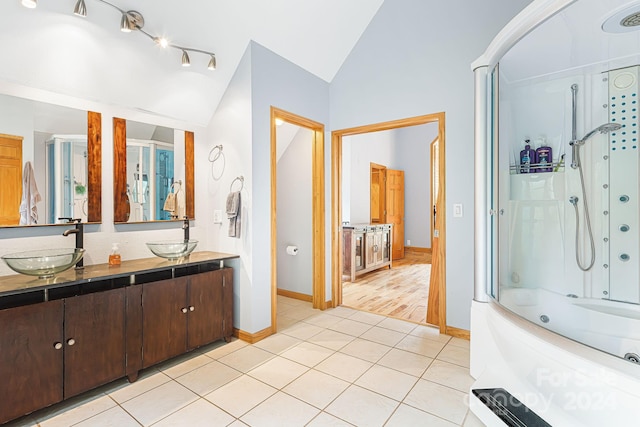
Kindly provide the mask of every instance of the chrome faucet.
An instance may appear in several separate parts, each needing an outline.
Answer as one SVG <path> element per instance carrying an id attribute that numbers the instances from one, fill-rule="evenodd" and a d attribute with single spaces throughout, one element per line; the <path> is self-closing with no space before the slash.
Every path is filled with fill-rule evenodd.
<path id="1" fill-rule="evenodd" d="M 76 249 L 83 249 L 83 233 L 84 225 L 81 221 L 81 218 L 62 217 L 57 219 L 62 220 L 66 220 L 70 224 L 75 223 L 75 229 L 68 229 L 63 232 L 63 236 L 68 236 L 71 234 L 75 234 L 76 240 L 75 245 Z M 75 269 L 83 269 L 83 259 L 80 259 L 76 264 Z"/>
<path id="2" fill-rule="evenodd" d="M 190 229 L 189 218 L 186 216 L 184 216 L 183 219 L 183 224 L 182 228 L 184 232 L 184 241 L 187 242 L 189 241 L 189 227 Z"/>

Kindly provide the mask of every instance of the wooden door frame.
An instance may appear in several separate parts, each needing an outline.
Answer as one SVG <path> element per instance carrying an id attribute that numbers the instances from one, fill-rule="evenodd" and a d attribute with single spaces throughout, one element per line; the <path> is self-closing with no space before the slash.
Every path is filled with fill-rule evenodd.
<path id="1" fill-rule="evenodd" d="M 446 225 L 444 220 L 446 211 L 445 197 L 445 112 L 431 114 L 344 129 L 332 131 L 332 174 L 331 179 L 332 183 L 332 205 L 331 209 L 332 217 L 331 241 L 332 251 L 332 306 L 335 307 L 342 304 L 342 290 L 341 281 L 342 261 L 342 187 L 342 137 L 347 136 L 400 128 L 438 122 L 438 136 L 440 143 L 439 161 L 440 165 L 439 199 L 440 214 L 437 218 L 437 228 L 439 232 L 439 247 L 438 254 L 433 253 L 433 257 L 440 257 L 441 268 L 439 270 L 438 284 L 439 296 L 438 304 L 439 312 L 439 326 L 441 334 L 446 331 L 446 278 L 445 259 Z"/>
<path id="2" fill-rule="evenodd" d="M 313 132 L 312 163 L 312 262 L 313 269 L 312 290 L 312 307 L 322 310 L 327 309 L 325 275 L 325 182 L 324 159 L 324 125 L 320 123 L 286 111 L 271 105 L 270 113 L 271 145 L 271 333 L 277 333 L 277 194 L 277 151 L 276 119 L 309 129 Z"/>
<path id="3" fill-rule="evenodd" d="M 430 231 L 431 229 L 430 235 L 431 249 L 433 249 L 434 235 L 434 231 L 436 228 L 434 222 L 434 217 L 433 206 L 438 203 L 434 196 L 433 187 L 434 189 L 433 180 L 434 172 L 436 161 L 434 158 L 435 146 L 439 141 L 439 137 L 436 137 L 430 144 L 430 176 L 431 180 L 430 187 L 430 211 L 429 215 Z M 440 147 L 438 147 L 438 154 L 440 151 Z"/>
<path id="4" fill-rule="evenodd" d="M 384 176 L 383 182 L 385 182 L 383 191 L 379 191 L 379 198 L 382 194 L 379 204 L 384 207 L 386 207 L 386 171 L 387 167 L 383 165 L 372 162 L 370 162 L 370 175 L 369 173 L 370 181 L 369 185 L 370 189 L 370 194 L 369 198 L 371 203 L 372 196 L 371 191 L 371 182 L 372 182 L 371 178 L 374 170 L 379 170 Z M 383 208 L 384 212 L 384 215 L 381 215 L 380 223 L 386 222 L 386 209 Z M 371 205 L 370 207 L 370 223 L 374 223 L 373 218 L 371 215 Z"/>

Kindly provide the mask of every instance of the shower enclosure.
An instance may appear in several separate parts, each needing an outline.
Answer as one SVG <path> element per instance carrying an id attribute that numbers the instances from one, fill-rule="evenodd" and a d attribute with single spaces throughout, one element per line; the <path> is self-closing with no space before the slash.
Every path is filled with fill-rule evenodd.
<path id="1" fill-rule="evenodd" d="M 640 401 L 640 154 L 638 139 L 640 88 L 640 3 L 621 0 L 535 1 L 501 32 L 474 67 L 476 82 L 476 277 L 472 324 L 472 375 L 483 385 L 501 381 L 526 397 L 549 398 L 546 406 L 534 401 L 538 414 L 556 421 L 552 425 L 619 425 L 611 421 L 633 419 L 624 409 L 636 409 Z M 586 384 L 614 396 L 616 401 L 598 405 L 596 394 L 584 392 Z M 490 357 L 505 359 L 505 372 L 513 368 L 512 377 L 492 370 Z M 487 352 L 474 343 L 474 336 L 483 336 L 495 346 Z M 586 404 L 571 407 L 567 391 L 579 394 Z M 557 383 L 545 382 L 544 372 L 562 375 L 566 379 Z M 552 154 L 539 162 L 534 151 Z M 621 384 L 633 384 L 632 391 L 620 392 Z M 619 383 L 606 384 L 605 372 Z M 559 341 L 554 334 L 570 339 Z"/>
<path id="2" fill-rule="evenodd" d="M 45 214 L 47 219 L 46 224 L 53 224 L 63 222 L 57 218 L 81 218 L 83 222 L 87 222 L 88 181 L 87 135 L 53 135 L 46 143 L 46 201 Z"/>

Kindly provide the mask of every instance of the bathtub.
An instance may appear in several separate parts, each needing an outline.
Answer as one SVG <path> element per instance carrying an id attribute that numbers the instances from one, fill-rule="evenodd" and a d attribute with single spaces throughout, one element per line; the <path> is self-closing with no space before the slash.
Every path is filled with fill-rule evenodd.
<path id="1" fill-rule="evenodd" d="M 622 358 L 637 358 L 640 353 L 640 305 L 600 299 L 576 298 L 558 294 L 544 289 L 514 288 L 502 288 L 500 295 L 500 303 L 506 308 L 530 321 L 571 339 Z"/>
<path id="2" fill-rule="evenodd" d="M 495 302 L 472 302 L 471 317 L 471 374 L 475 381 L 469 391 L 469 407 L 485 425 L 504 427 L 504 423 L 473 394 L 473 389 L 502 388 L 554 427 L 637 425 L 640 405 L 640 365 L 622 359 L 623 353 L 637 348 L 638 319 L 629 314 L 638 314 L 634 307 L 620 306 L 616 303 L 559 296 L 545 290 L 507 289 L 502 292 L 502 302 L 508 309 Z M 544 328 L 540 326 L 542 314 L 548 316 L 549 321 Z M 618 335 L 618 342 L 604 336 L 605 329 L 608 335 Z M 604 347 L 609 353 L 594 349 Z M 576 340 L 587 341 L 587 346 Z"/>

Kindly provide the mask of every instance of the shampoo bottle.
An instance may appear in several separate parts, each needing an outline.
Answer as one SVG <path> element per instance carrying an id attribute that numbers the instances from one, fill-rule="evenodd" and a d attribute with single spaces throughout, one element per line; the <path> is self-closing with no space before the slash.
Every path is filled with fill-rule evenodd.
<path id="1" fill-rule="evenodd" d="M 553 163 L 552 148 L 546 144 L 546 140 L 542 139 L 540 145 L 536 150 L 536 152 L 538 167 L 535 171 L 544 172 L 553 172 Z"/>
<path id="2" fill-rule="evenodd" d="M 109 256 L 108 264 L 111 265 L 120 265 L 121 263 L 121 256 L 119 252 L 118 244 L 117 243 L 113 243 L 111 252 Z"/>
<path id="3" fill-rule="evenodd" d="M 537 163 L 536 151 L 531 148 L 529 139 L 525 139 L 525 149 L 520 151 L 520 173 L 531 173 L 535 171 L 531 169 L 531 164 Z"/>

